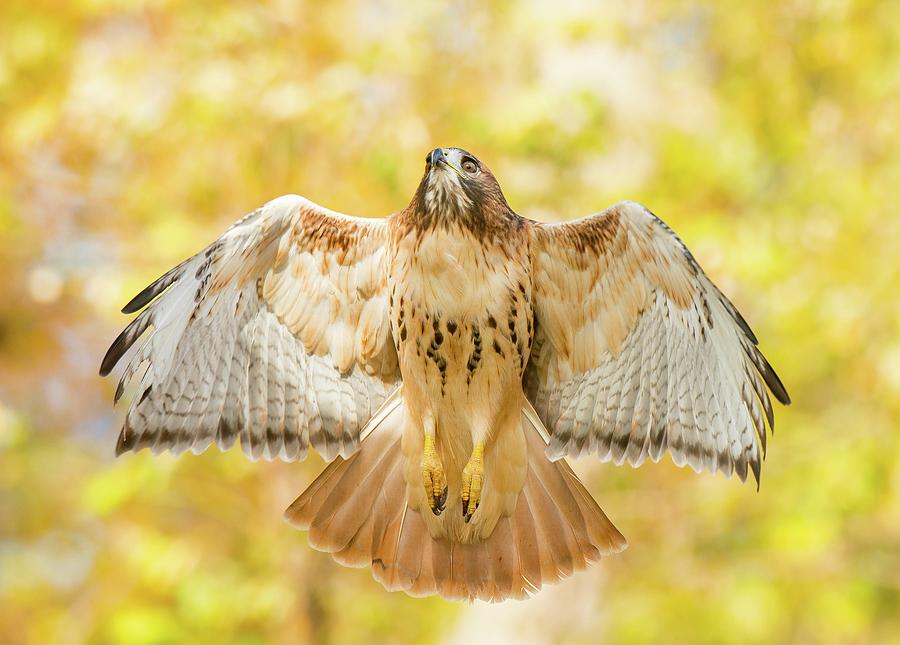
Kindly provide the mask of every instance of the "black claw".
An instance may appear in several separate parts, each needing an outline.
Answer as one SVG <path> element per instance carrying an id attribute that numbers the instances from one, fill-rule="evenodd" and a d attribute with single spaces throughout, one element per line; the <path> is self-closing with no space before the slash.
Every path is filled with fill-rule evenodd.
<path id="1" fill-rule="evenodd" d="M 462 512 L 467 524 L 478 507 L 478 502 L 474 503 L 470 508 L 469 504 L 470 504 L 469 500 L 462 500 Z"/>
<path id="2" fill-rule="evenodd" d="M 435 499 L 435 504 L 432 510 L 435 515 L 440 515 L 444 509 L 448 495 L 448 488 L 446 485 L 441 495 Z"/>
<path id="3" fill-rule="evenodd" d="M 463 512 L 464 518 L 465 523 L 468 523 L 477 509 L 479 504 L 476 502 L 472 507 L 470 512 L 469 507 L 469 500 L 463 500 L 462 505 Z"/>

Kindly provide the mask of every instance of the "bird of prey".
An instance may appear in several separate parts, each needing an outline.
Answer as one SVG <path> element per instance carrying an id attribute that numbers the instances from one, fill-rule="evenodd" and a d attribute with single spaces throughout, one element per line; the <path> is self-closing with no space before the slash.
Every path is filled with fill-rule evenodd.
<path id="1" fill-rule="evenodd" d="M 250 459 L 303 460 L 310 445 L 331 463 L 285 512 L 289 523 L 307 530 L 310 544 L 347 566 L 369 566 L 386 589 L 458 599 L 522 598 L 627 545 L 563 458 L 587 454 L 618 464 L 660 460 L 667 451 L 677 465 L 759 479 L 767 427 L 774 427 L 770 392 L 785 405 L 791 400 L 743 317 L 707 276 L 676 234 L 644 206 L 627 200 L 571 223 L 547 224 L 523 218 L 511 210 L 493 174 L 483 162 L 460 148 L 437 148 L 427 155 L 424 175 L 408 206 L 385 219 L 367 219 L 335 213 L 294 194 L 277 198 L 237 222 L 208 247 L 164 274 L 124 307 L 124 313 L 140 312 L 108 349 L 100 370 L 105 376 L 135 344 L 116 393 L 117 402 L 129 382 L 138 383 L 115 451 L 204 451 L 213 441 L 224 451 L 238 439 Z"/>

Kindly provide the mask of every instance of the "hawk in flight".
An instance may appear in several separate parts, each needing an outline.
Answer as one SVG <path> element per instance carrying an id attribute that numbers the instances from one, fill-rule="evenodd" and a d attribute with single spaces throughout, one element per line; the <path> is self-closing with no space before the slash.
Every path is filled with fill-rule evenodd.
<path id="1" fill-rule="evenodd" d="M 330 211 L 296 195 L 281 196 L 240 220 L 204 250 L 167 272 L 124 306 L 124 313 L 140 312 L 113 343 L 101 364 L 106 376 L 134 344 L 115 397 L 133 380 L 138 386 L 118 440 L 117 453 L 141 449 L 201 452 L 214 442 L 224 451 L 238 439 L 249 458 L 302 460 L 310 445 L 331 463 L 285 512 L 292 525 L 307 530 L 310 544 L 347 566 L 369 566 L 386 589 L 453 598 L 496 600 L 526 596 L 627 545 L 563 458 L 585 454 L 635 466 L 669 452 L 676 465 L 758 479 L 773 414 L 769 393 L 785 405 L 791 400 L 742 316 L 711 281 L 672 229 L 639 203 L 623 202 L 571 223 L 547 224 L 523 218 L 511 210 L 492 172 L 468 151 L 441 147 L 427 154 L 425 174 L 408 207 L 384 219 L 357 218 Z"/>

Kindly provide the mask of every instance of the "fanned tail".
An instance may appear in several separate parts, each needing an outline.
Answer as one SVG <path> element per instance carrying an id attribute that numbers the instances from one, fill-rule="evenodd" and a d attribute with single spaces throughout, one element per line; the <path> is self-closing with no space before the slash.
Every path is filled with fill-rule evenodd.
<path id="1" fill-rule="evenodd" d="M 405 419 L 404 407 L 399 391 L 387 401 L 366 428 L 360 450 L 348 459 L 336 458 L 284 513 L 292 526 L 309 531 L 309 543 L 316 549 L 331 553 L 336 562 L 351 567 L 371 566 L 375 578 L 389 590 L 401 590 L 417 597 L 438 594 L 449 599 L 499 601 L 508 598 L 526 598 L 544 584 L 556 582 L 584 568 L 604 555 L 624 550 L 626 541 L 591 497 L 564 460 L 552 462 L 547 459 L 539 421 L 527 403 L 522 416 L 528 449 L 528 474 L 513 514 L 500 519 L 488 539 L 469 544 L 433 538 L 418 512 L 408 508 L 401 441 Z"/>

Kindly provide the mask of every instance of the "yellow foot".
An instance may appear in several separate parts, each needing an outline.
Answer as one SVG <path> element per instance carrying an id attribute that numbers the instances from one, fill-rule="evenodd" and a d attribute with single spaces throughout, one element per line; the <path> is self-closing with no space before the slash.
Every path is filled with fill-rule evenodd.
<path id="1" fill-rule="evenodd" d="M 432 511 L 436 515 L 440 515 L 446 504 L 448 488 L 444 471 L 435 447 L 433 434 L 426 433 L 422 463 L 423 480 L 427 498 Z"/>
<path id="2" fill-rule="evenodd" d="M 484 476 L 483 453 L 483 443 L 476 443 L 471 456 L 462 473 L 462 512 L 467 523 L 479 505 L 483 486 Z"/>

